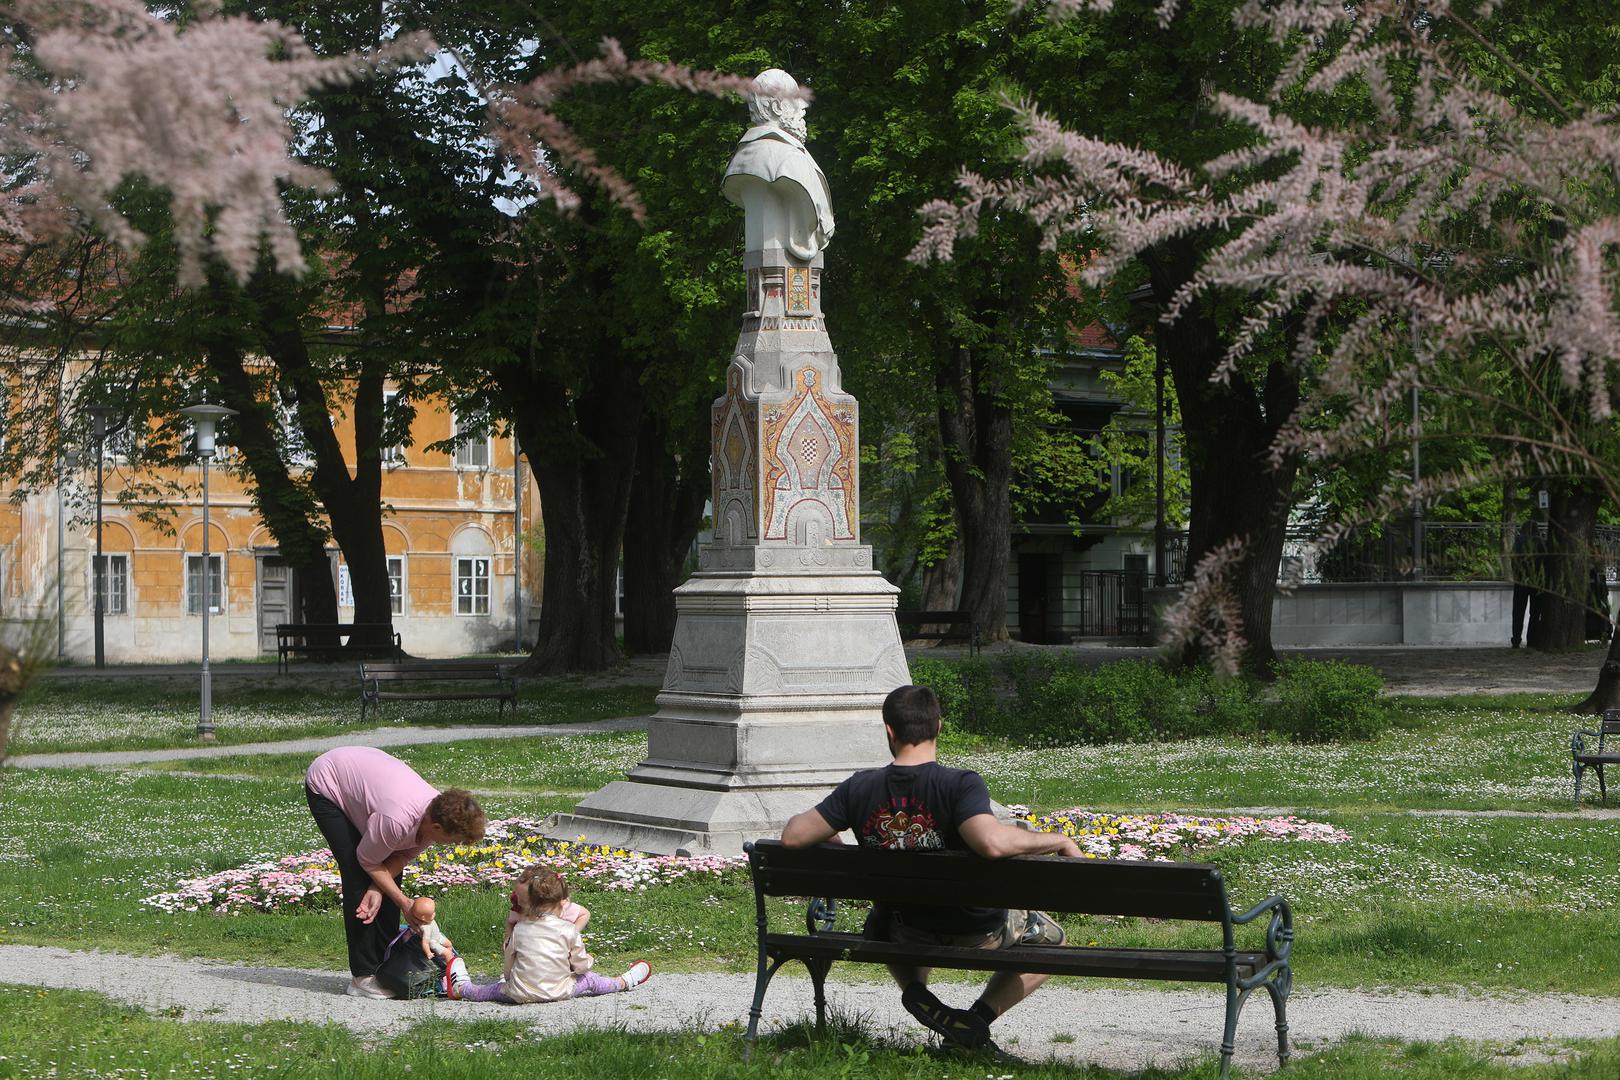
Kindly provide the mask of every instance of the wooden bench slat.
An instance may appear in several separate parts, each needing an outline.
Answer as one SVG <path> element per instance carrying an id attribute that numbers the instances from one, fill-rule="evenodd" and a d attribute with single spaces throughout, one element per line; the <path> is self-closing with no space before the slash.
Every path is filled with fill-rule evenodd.
<path id="1" fill-rule="evenodd" d="M 1007 949 L 989 950 L 944 946 L 916 946 L 866 939 L 857 933 L 821 932 L 814 935 L 767 934 L 766 945 L 791 957 L 818 956 L 836 960 L 915 966 L 935 966 L 984 971 L 1014 971 L 1060 975 L 1222 982 L 1226 979 L 1225 957 L 1218 950 L 1110 949 L 1091 947 L 1022 945 Z M 1246 978 L 1267 963 L 1264 952 L 1246 951 L 1235 954 L 1239 978 Z"/>
<path id="2" fill-rule="evenodd" d="M 494 662 L 473 663 L 417 661 L 413 662 L 362 662 L 359 667 L 361 686 L 361 719 L 364 720 L 368 705 L 380 705 L 382 700 L 498 700 L 501 705 L 500 714 L 503 719 L 507 702 L 511 702 L 515 713 L 518 707 L 516 682 L 507 666 Z M 459 688 L 473 682 L 491 684 L 480 690 Z M 447 688 L 444 684 L 458 684 L 458 689 Z"/>

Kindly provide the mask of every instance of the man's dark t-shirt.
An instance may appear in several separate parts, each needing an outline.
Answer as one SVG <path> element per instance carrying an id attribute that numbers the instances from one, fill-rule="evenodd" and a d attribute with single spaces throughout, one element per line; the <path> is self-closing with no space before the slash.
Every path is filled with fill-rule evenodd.
<path id="1" fill-rule="evenodd" d="M 838 831 L 853 829 L 861 845 L 899 850 L 969 850 L 958 831 L 960 824 L 977 815 L 992 813 L 988 789 L 979 774 L 930 762 L 918 765 L 894 765 L 858 772 L 843 782 L 815 808 L 831 827 Z M 1003 926 L 1006 910 L 955 906 L 894 906 L 894 913 L 907 927 L 936 933 L 957 934 L 989 933 Z"/>

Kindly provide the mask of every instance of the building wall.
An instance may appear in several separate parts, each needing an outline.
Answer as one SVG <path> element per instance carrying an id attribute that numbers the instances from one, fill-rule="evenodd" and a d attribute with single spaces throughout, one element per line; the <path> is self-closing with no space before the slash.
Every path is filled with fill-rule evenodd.
<path id="1" fill-rule="evenodd" d="M 404 560 L 403 610 L 392 618 L 407 651 L 416 656 L 448 656 L 512 648 L 517 628 L 513 440 L 492 438 L 487 468 L 457 467 L 452 455 L 421 448 L 452 435 L 450 413 L 429 404 L 418 408 L 402 463 L 385 468 L 382 489 L 387 554 Z M 186 611 L 186 556 L 202 554 L 201 466 L 143 480 L 175 480 L 184 494 L 146 510 L 160 512 L 161 521 L 144 520 L 139 507 L 120 506 L 119 495 L 134 479 L 125 465 L 109 460 L 105 468 L 102 539 L 105 554 L 128 559 L 127 609 L 104 615 L 106 656 L 111 663 L 190 661 L 200 657 L 202 618 Z M 55 638 L 58 610 L 63 611 L 63 651 L 76 662 L 93 660 L 94 466 L 67 476 L 68 502 L 81 493 L 79 512 L 67 511 L 59 545 L 56 492 L 36 493 L 0 505 L 0 618 L 17 634 Z M 222 559 L 225 585 L 222 609 L 209 617 L 210 657 L 243 660 L 261 655 L 260 590 L 265 558 L 276 556 L 276 542 L 254 510 L 226 449 L 210 470 L 210 550 Z M 456 556 L 489 559 L 489 613 L 458 614 L 455 593 Z M 522 557 L 524 605 L 531 612 L 539 607 L 541 566 L 538 553 L 525 543 Z M 523 533 L 539 534 L 539 494 L 524 468 Z M 341 416 L 335 425 L 340 442 L 352 453 L 352 428 Z M 342 561 L 334 543 L 331 548 L 334 582 Z M 352 621 L 353 607 L 340 605 L 340 617 Z M 280 621 L 302 621 L 296 612 Z"/>

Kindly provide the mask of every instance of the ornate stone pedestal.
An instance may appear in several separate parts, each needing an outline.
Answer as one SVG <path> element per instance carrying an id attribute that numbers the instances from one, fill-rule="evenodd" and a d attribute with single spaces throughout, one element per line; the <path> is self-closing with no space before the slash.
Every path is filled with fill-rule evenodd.
<path id="1" fill-rule="evenodd" d="M 783 72 L 766 72 L 755 83 L 767 91 L 749 101 L 755 126 L 745 134 L 726 176 L 725 194 L 745 209 L 749 301 L 724 394 L 711 409 L 714 541 L 700 552 L 700 572 L 675 592 L 678 620 L 658 712 L 649 722 L 649 757 L 628 774 L 549 822 L 548 834 L 657 853 L 700 852 L 740 853 L 743 841 L 777 833 L 788 817 L 811 806 L 849 773 L 889 761 L 880 710 L 885 695 L 910 679 L 894 616 L 898 591 L 872 569 L 871 549 L 859 541 L 858 404 L 846 393 L 821 313 L 822 248 L 833 231 L 825 180 L 803 145 L 802 103 L 779 94 L 796 87 Z"/>

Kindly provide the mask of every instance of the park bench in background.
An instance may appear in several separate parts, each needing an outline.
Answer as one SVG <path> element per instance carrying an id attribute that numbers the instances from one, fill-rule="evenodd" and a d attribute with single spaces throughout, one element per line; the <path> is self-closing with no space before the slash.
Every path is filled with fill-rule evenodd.
<path id="1" fill-rule="evenodd" d="M 370 652 L 374 655 L 402 658 L 401 636 L 388 624 L 364 624 L 338 623 L 334 624 L 277 624 L 276 629 L 279 672 L 286 673 L 292 656 L 321 657 L 336 659 L 355 656 L 359 652 Z M 371 639 L 376 645 L 346 644 L 356 638 Z"/>
<path id="2" fill-rule="evenodd" d="M 980 629 L 970 613 L 965 611 L 896 611 L 896 620 L 904 640 L 966 641 L 974 655 L 978 653 L 981 641 Z"/>
<path id="3" fill-rule="evenodd" d="M 774 839 L 746 844 L 755 888 L 758 932 L 758 971 L 747 1036 L 750 1048 L 756 1036 L 766 989 L 776 970 L 787 960 L 802 960 L 811 972 L 818 1025 L 825 1024 L 825 977 L 834 961 L 1136 979 L 1215 982 L 1226 987 L 1225 1025 L 1221 1047 L 1221 1078 L 1228 1077 L 1239 1014 L 1252 990 L 1263 989 L 1272 997 L 1281 1062 L 1288 1061 L 1286 1002 L 1291 989 L 1292 914 L 1286 899 L 1273 896 L 1241 915 L 1230 908 L 1221 871 L 1212 865 L 1024 856 L 991 863 L 968 853 L 894 851 L 833 844 L 792 850 Z M 891 943 L 831 930 L 837 899 L 904 904 L 935 904 L 945 897 L 951 904 L 1220 923 L 1222 946 L 1205 950 L 1021 945 L 999 950 Z M 766 896 L 812 897 L 804 933 L 772 933 L 767 926 Z M 1263 951 L 1238 951 L 1234 929 L 1269 914 Z"/>
<path id="4" fill-rule="evenodd" d="M 499 700 L 501 720 L 508 701 L 512 704 L 515 720 L 518 708 L 517 685 L 508 668 L 495 662 L 419 662 L 363 662 L 360 666 L 361 694 L 361 722 L 365 719 L 368 706 L 380 708 L 382 700 Z"/>
<path id="5" fill-rule="evenodd" d="M 1605 766 L 1620 765 L 1620 750 L 1606 748 L 1606 740 L 1612 736 L 1620 738 L 1620 710 L 1608 710 L 1603 712 L 1598 730 L 1577 730 L 1571 738 L 1571 748 L 1574 779 L 1574 805 L 1579 810 L 1582 776 L 1585 769 L 1590 768 L 1595 770 L 1599 779 L 1601 801 L 1606 803 L 1606 789 Z M 1598 739 L 1596 747 L 1589 750 L 1585 743 L 1586 738 Z"/>

